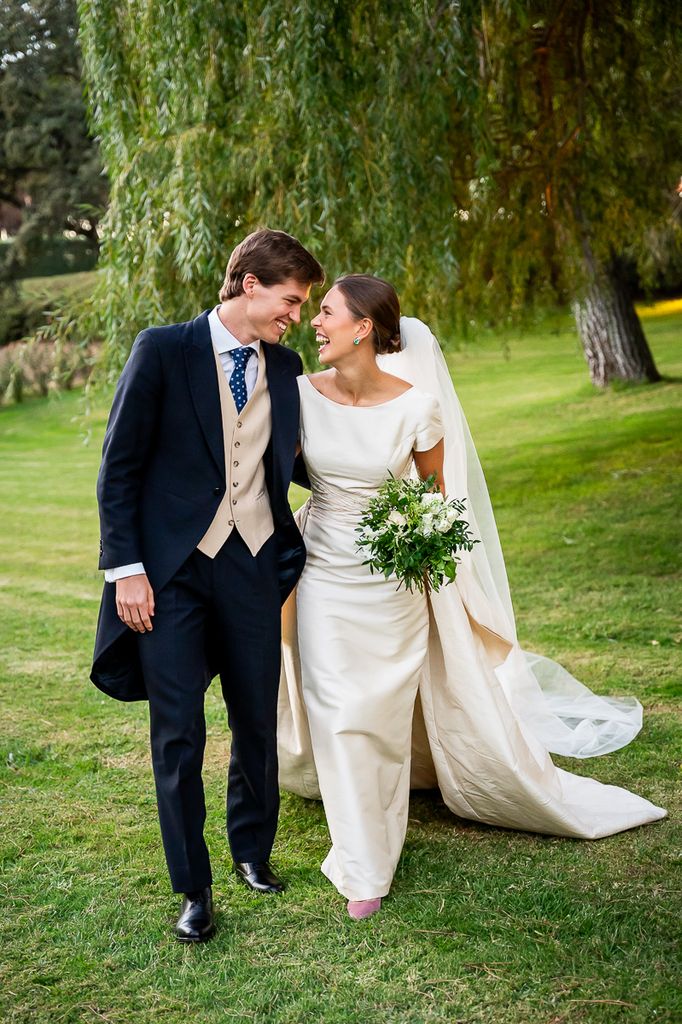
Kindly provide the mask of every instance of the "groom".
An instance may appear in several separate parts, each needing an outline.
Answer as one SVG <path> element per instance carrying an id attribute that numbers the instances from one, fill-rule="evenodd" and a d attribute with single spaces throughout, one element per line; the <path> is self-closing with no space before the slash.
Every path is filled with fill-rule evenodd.
<path id="1" fill-rule="evenodd" d="M 227 831 L 236 872 L 247 885 L 259 892 L 281 892 L 283 887 L 269 866 L 279 807 L 276 712 L 280 665 L 280 608 L 302 571 L 306 551 L 287 502 L 298 434 L 299 400 L 296 378 L 303 370 L 298 354 L 278 345 L 291 323 L 297 323 L 312 286 L 325 278 L 321 266 L 297 240 L 284 232 L 262 229 L 246 237 L 230 255 L 218 306 L 187 323 L 145 329 L 137 338 L 117 387 L 104 441 L 98 489 L 101 530 L 99 567 L 106 572 L 91 678 L 101 690 L 120 700 L 149 699 L 152 760 L 163 843 L 173 890 L 185 895 L 174 933 L 181 942 L 208 940 L 214 931 L 209 854 L 204 840 L 205 802 L 201 775 L 205 740 L 204 693 L 213 675 L 219 673 L 232 736 L 227 803 Z"/>

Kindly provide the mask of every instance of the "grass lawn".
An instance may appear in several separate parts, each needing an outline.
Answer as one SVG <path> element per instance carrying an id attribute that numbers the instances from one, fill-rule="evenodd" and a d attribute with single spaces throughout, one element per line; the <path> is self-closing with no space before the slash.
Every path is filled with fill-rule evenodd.
<path id="1" fill-rule="evenodd" d="M 66 298 L 83 299 L 87 298 L 93 290 L 96 277 L 96 271 L 83 271 L 44 277 L 24 278 L 20 284 L 22 297 L 33 301 L 43 303 L 46 309 L 51 308 L 54 303 Z"/>
<path id="2" fill-rule="evenodd" d="M 228 736 L 217 685 L 209 690 L 205 779 L 219 931 L 214 941 L 200 948 L 183 948 L 169 934 L 179 900 L 170 893 L 158 831 L 148 750 L 146 706 L 122 706 L 101 695 L 87 680 L 100 588 L 94 485 L 107 406 L 103 397 L 88 413 L 75 393 L 0 410 L 0 616 L 2 873 L 3 933 L 0 955 L 0 1019 L 7 1024 L 173 1024 L 253 1021 L 271 1024 L 583 1024 L 649 1024 L 682 1020 L 676 959 L 680 914 L 680 669 L 682 638 L 679 558 L 682 311 L 645 310 L 645 327 L 665 381 L 655 386 L 595 394 L 567 317 L 522 337 L 487 338 L 450 356 L 452 372 L 478 444 L 497 514 L 524 646 L 555 656 L 600 693 L 634 693 L 645 703 L 645 729 L 628 749 L 590 762 L 559 761 L 563 767 L 635 789 L 671 811 L 667 821 L 592 843 L 509 832 L 455 819 L 432 793 L 413 798 L 407 842 L 392 894 L 380 916 L 358 924 L 346 918 L 343 901 L 318 871 L 329 843 L 321 805 L 285 794 L 274 860 L 290 885 L 283 898 L 259 898 L 239 887 L 230 872 L 223 822 Z"/>

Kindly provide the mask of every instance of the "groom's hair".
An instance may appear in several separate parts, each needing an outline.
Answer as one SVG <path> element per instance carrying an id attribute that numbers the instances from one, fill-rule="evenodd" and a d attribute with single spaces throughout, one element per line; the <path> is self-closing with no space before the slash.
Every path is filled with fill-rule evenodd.
<path id="1" fill-rule="evenodd" d="M 243 295 L 243 278 L 248 273 L 254 274 L 264 286 L 269 287 L 291 278 L 304 285 L 323 283 L 325 274 L 322 267 L 297 239 L 283 231 L 263 228 L 248 235 L 233 251 L 227 265 L 224 281 L 219 293 L 220 302 Z"/>

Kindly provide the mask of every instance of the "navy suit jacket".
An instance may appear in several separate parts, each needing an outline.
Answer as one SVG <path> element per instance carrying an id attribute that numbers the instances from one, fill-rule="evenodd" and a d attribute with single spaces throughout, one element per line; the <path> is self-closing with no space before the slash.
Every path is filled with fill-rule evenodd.
<path id="1" fill-rule="evenodd" d="M 157 593 L 174 575 L 196 547 L 212 521 L 226 489 L 223 431 L 215 360 L 206 311 L 191 322 L 146 329 L 137 337 L 117 387 L 104 440 L 102 462 L 97 485 L 101 530 L 99 569 L 143 562 L 153 590 Z M 303 372 L 300 357 L 292 350 L 263 342 L 272 417 L 272 435 L 264 457 L 265 476 L 274 522 L 282 603 L 296 584 L 305 560 L 305 548 L 288 503 L 288 490 L 293 474 L 299 423 L 299 395 L 296 377 Z M 105 583 L 99 616 L 91 678 L 100 689 L 119 700 L 139 700 L 147 697 L 137 651 L 136 634 L 120 621 L 115 607 L 115 583 Z"/>

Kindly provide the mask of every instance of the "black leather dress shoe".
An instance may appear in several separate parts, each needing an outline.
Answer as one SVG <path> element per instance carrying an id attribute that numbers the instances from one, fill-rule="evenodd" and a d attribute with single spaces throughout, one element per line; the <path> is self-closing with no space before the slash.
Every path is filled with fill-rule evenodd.
<path id="1" fill-rule="evenodd" d="M 175 935 L 178 940 L 185 943 L 196 943 L 206 941 L 211 938 L 215 930 L 211 887 L 209 886 L 201 890 L 185 894 L 181 908 L 180 915 L 175 926 Z"/>
<path id="2" fill-rule="evenodd" d="M 238 862 L 234 861 L 234 866 L 238 877 L 252 890 L 259 893 L 280 893 L 284 891 L 284 884 L 272 871 L 269 863 Z"/>

